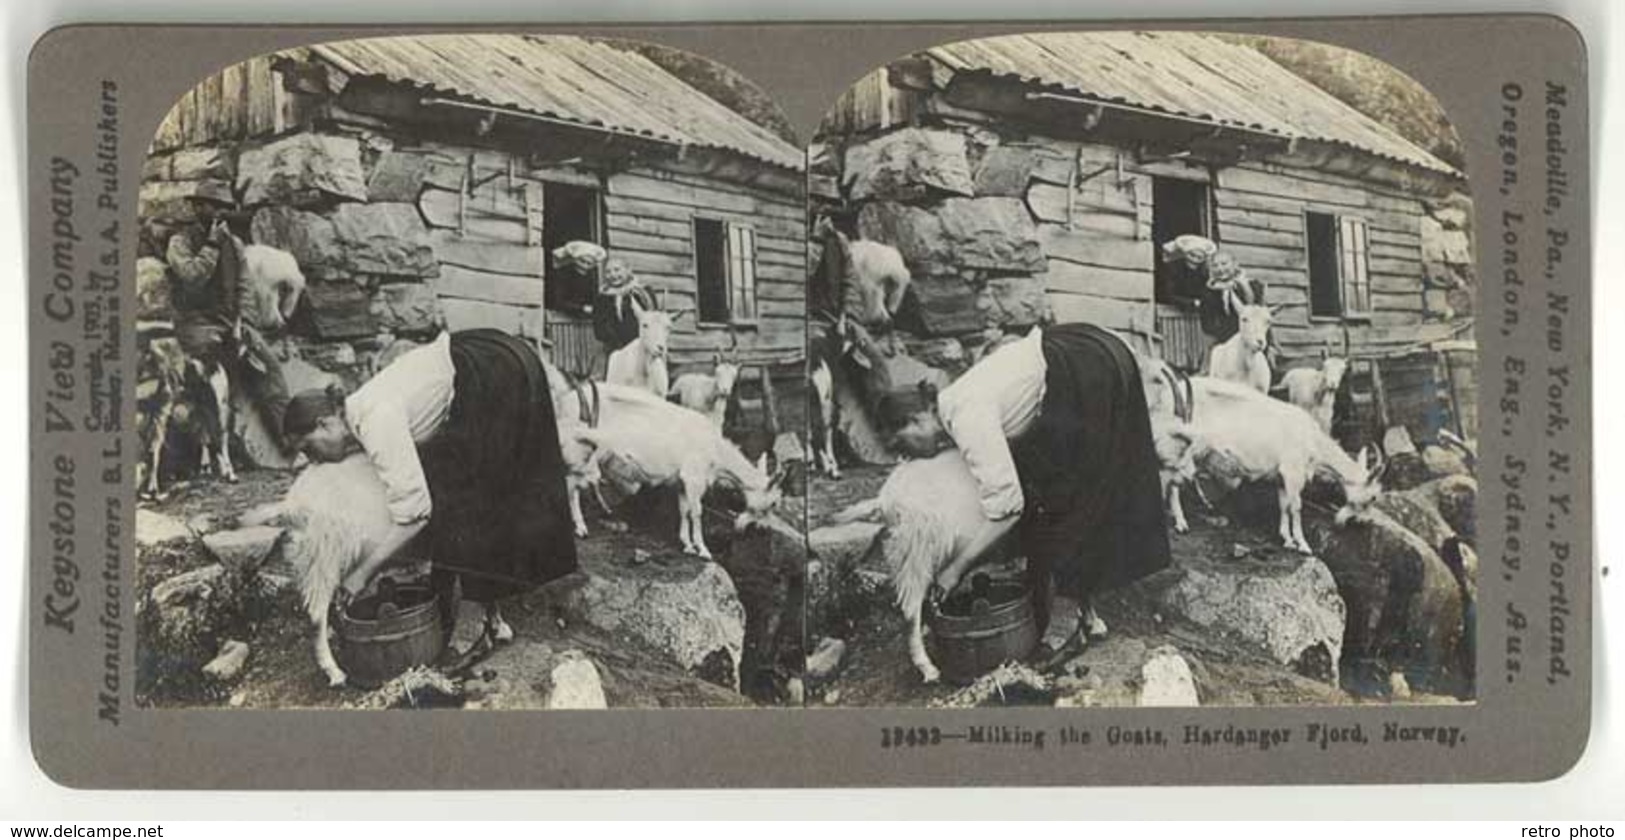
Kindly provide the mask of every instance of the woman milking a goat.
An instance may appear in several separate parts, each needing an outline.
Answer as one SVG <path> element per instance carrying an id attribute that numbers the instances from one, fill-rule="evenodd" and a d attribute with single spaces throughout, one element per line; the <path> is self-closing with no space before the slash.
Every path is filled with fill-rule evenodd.
<path id="1" fill-rule="evenodd" d="M 940 598 L 1006 533 L 1013 530 L 1026 557 L 1029 584 L 1037 595 L 1038 613 L 1048 618 L 1034 661 L 1045 670 L 1057 667 L 1081 652 L 1091 634 L 1104 634 L 1104 625 L 1092 615 L 1091 596 L 1138 580 L 1170 565 L 1170 549 L 1164 521 L 1158 459 L 1153 449 L 1149 415 L 1134 353 L 1118 336 L 1091 324 L 1072 323 L 1033 329 L 1025 338 L 1000 346 L 936 396 L 934 410 L 918 414 L 895 436 L 898 447 L 920 458 L 954 446 L 975 481 L 981 511 L 991 525 L 948 557 L 934 578 Z M 936 674 L 914 634 L 910 652 L 929 681 Z"/>
<path id="2" fill-rule="evenodd" d="M 362 452 L 381 480 L 390 525 L 347 570 L 332 603 L 341 611 L 421 532 L 426 530 L 434 588 L 445 611 L 454 617 L 457 599 L 448 595 L 460 585 L 462 598 L 486 604 L 485 631 L 479 642 L 488 645 L 511 640 L 513 633 L 496 608 L 496 602 L 566 575 L 576 568 L 577 559 L 566 489 L 566 477 L 547 372 L 535 348 L 524 340 L 493 329 L 447 333 L 402 355 L 348 396 L 336 389 L 305 391 L 292 398 L 283 420 L 284 436 L 314 462 L 338 463 Z M 443 624 L 448 638 L 456 621 Z"/>

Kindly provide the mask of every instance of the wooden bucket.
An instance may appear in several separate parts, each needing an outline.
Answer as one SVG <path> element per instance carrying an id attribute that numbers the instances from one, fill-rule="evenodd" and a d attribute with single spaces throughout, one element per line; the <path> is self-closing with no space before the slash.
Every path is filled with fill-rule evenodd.
<path id="1" fill-rule="evenodd" d="M 1008 661 L 1020 661 L 1030 654 L 1038 642 L 1039 632 L 1032 596 L 1025 586 L 1013 581 L 990 582 L 985 575 L 977 575 L 967 590 L 950 595 L 936 610 L 927 614 L 933 642 L 933 660 L 946 680 L 958 683 L 967 683 Z"/>
<path id="2" fill-rule="evenodd" d="M 354 683 L 364 687 L 378 686 L 414 667 L 432 664 L 442 653 L 444 642 L 439 604 L 432 589 L 428 585 L 414 584 L 398 585 L 386 578 L 378 587 L 378 593 L 354 600 L 339 618 L 336 627 L 340 643 L 337 653 L 341 665 Z"/>

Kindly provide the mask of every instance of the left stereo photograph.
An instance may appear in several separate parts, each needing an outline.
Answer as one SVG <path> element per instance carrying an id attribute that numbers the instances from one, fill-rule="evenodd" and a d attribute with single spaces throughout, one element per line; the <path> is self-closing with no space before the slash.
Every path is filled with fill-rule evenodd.
<path id="1" fill-rule="evenodd" d="M 801 705 L 804 662 L 806 229 L 804 148 L 766 94 L 723 65 L 655 44 L 563 35 L 451 34 L 328 42 L 255 57 L 210 75 L 173 106 L 151 142 L 140 180 L 137 319 L 136 701 L 144 707 L 566 709 Z"/>

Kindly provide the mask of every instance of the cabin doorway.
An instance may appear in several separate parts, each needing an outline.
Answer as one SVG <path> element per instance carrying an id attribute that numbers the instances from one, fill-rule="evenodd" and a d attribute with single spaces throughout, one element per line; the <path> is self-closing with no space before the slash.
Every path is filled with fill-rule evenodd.
<path id="1" fill-rule="evenodd" d="M 1207 183 L 1195 180 L 1169 177 L 1152 177 L 1152 236 L 1154 248 L 1154 289 L 1157 317 L 1157 330 L 1162 358 L 1178 369 L 1188 372 L 1199 371 L 1207 353 L 1208 341 L 1200 326 L 1197 307 L 1205 283 L 1203 272 L 1190 270 L 1182 261 L 1166 262 L 1162 259 L 1163 246 L 1179 236 L 1192 234 L 1212 238 L 1211 192 Z"/>
<path id="2" fill-rule="evenodd" d="M 602 203 L 600 191 L 587 186 L 547 181 L 543 191 L 541 241 L 545 263 L 544 306 L 546 313 L 546 329 L 552 362 L 561 370 L 579 376 L 602 375 L 603 360 L 592 328 L 591 307 L 597 293 L 601 270 L 580 271 L 555 262 L 553 254 L 556 249 L 572 241 L 585 241 L 603 245 Z"/>

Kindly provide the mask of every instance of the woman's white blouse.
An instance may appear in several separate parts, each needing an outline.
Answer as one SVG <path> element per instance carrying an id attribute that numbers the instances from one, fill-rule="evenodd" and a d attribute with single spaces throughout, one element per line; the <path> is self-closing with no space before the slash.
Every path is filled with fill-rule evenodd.
<path id="1" fill-rule="evenodd" d="M 1024 500 L 1008 441 L 1026 432 L 1037 418 L 1044 398 L 1047 367 L 1043 354 L 1041 329 L 1034 327 L 1026 337 L 998 348 L 938 394 L 938 413 L 947 432 L 952 436 L 979 485 L 982 508 L 988 517 L 996 520 L 1022 513 Z"/>
<path id="2" fill-rule="evenodd" d="M 416 446 L 432 438 L 447 421 L 454 392 L 454 372 L 449 349 L 450 332 L 444 332 L 433 342 L 405 353 L 347 398 L 345 405 L 347 419 L 353 433 L 376 468 L 385 486 L 387 505 L 394 522 L 405 525 L 425 521 L 432 513 L 432 502 Z"/>

